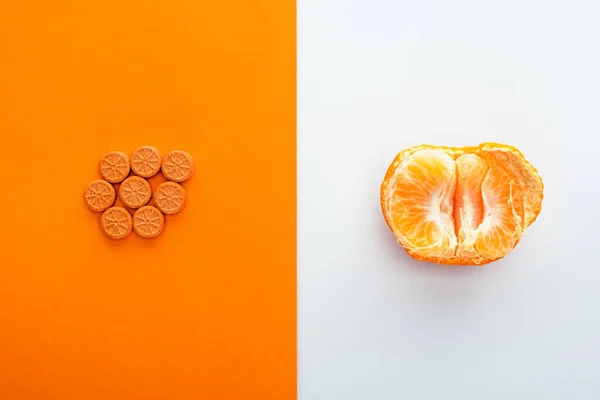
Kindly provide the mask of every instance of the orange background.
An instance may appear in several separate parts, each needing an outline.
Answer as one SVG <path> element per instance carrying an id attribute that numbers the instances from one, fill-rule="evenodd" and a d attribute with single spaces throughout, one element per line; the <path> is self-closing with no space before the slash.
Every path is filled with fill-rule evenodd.
<path id="1" fill-rule="evenodd" d="M 292 399 L 296 393 L 295 78 L 295 3 L 291 0 L 189 0 L 149 1 L 11 0 L 2 2 L 0 14 L 0 134 L 2 146 L 0 291 L 0 399 Z M 110 241 L 99 231 L 99 215 L 86 209 L 81 195 L 87 182 L 98 177 L 96 167 L 101 154 L 111 150 L 132 151 L 137 145 L 154 144 L 164 153 L 177 147 L 191 152 L 198 162 L 195 176 L 185 184 L 190 200 L 182 214 L 168 218 L 165 232 L 156 240 L 143 240 L 133 235 L 122 241 Z"/>

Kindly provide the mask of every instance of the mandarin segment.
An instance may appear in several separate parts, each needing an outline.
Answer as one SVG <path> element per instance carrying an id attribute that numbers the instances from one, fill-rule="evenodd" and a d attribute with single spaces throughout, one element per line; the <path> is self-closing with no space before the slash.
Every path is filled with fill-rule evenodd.
<path id="1" fill-rule="evenodd" d="M 519 150 L 511 146 L 504 145 L 500 145 L 493 143 L 483 143 L 479 148 L 478 155 L 490 163 L 497 165 L 508 172 L 515 180 L 524 191 L 523 200 L 524 212 L 524 227 L 530 226 L 535 221 L 541 210 L 541 203 L 543 199 L 543 182 L 536 169 L 527 161 Z"/>
<path id="2" fill-rule="evenodd" d="M 141 146 L 133 151 L 130 158 L 131 170 L 137 175 L 144 178 L 149 178 L 157 174 L 161 168 L 162 157 L 160 152 L 156 147 L 150 146 Z"/>
<path id="3" fill-rule="evenodd" d="M 99 163 L 99 171 L 102 177 L 107 181 L 111 183 L 117 183 L 122 181 L 129 175 L 130 169 L 129 157 L 125 153 L 118 151 L 113 151 L 103 156 Z"/>
<path id="4" fill-rule="evenodd" d="M 481 222 L 483 218 L 483 203 L 481 191 L 481 185 L 489 169 L 487 163 L 479 157 L 473 154 L 466 154 L 457 158 L 456 162 L 457 184 L 455 196 L 456 218 L 456 222 L 461 226 L 472 228 L 477 227 Z"/>
<path id="5" fill-rule="evenodd" d="M 165 214 L 174 214 L 179 212 L 184 208 L 186 199 L 186 191 L 182 186 L 174 182 L 164 182 L 155 190 L 154 201 L 156 207 Z"/>
<path id="6" fill-rule="evenodd" d="M 419 150 L 398 166 L 383 195 L 384 213 L 389 219 L 389 223 L 401 244 L 406 247 L 420 249 L 421 253 L 430 257 L 446 257 L 453 254 L 457 243 L 452 220 L 452 197 L 454 193 L 455 177 L 453 159 L 442 150 Z"/>
<path id="7" fill-rule="evenodd" d="M 127 210 L 121 207 L 111 207 L 102 214 L 101 223 L 103 230 L 107 236 L 113 239 L 122 239 L 128 236 L 132 230 L 132 216 Z"/>
<path id="8" fill-rule="evenodd" d="M 475 147 L 452 148 L 422 145 L 407 149 L 399 153 L 390 166 L 381 187 L 381 200 L 382 210 L 386 221 L 400 243 L 414 259 L 446 264 L 482 265 L 506 256 L 518 243 L 525 230 L 537 217 L 540 211 L 543 194 L 543 183 L 537 172 L 518 150 L 510 146 L 491 143 L 485 143 Z"/>
<path id="9" fill-rule="evenodd" d="M 147 238 L 153 238 L 159 236 L 164 229 L 165 220 L 163 214 L 157 208 L 150 206 L 144 206 L 136 211 L 133 217 L 133 228 L 140 237 Z"/>
<path id="10" fill-rule="evenodd" d="M 111 184 L 104 180 L 93 180 L 86 188 L 84 192 L 84 198 L 87 205 L 92 211 L 101 212 L 106 210 L 114 204 L 116 196 L 115 190 Z"/>
<path id="11" fill-rule="evenodd" d="M 512 177 L 506 172 L 499 168 L 492 168 L 486 176 L 482 185 L 482 193 L 485 210 L 484 218 L 478 228 L 479 234 L 475 243 L 475 250 L 484 258 L 492 260 L 501 258 L 508 254 L 516 244 L 523 232 L 522 220 L 519 214 L 523 211 L 519 209 L 515 210 L 513 198 L 522 196 L 522 192 Z"/>
<path id="12" fill-rule="evenodd" d="M 152 193 L 151 184 L 143 178 L 135 176 L 131 176 L 122 183 L 119 188 L 119 198 L 126 206 L 134 209 L 139 208 L 147 204 L 151 197 Z"/>
<path id="13" fill-rule="evenodd" d="M 484 206 L 481 189 L 482 183 L 490 168 L 485 161 L 479 157 L 473 154 L 465 154 L 460 156 L 456 160 L 456 168 L 457 180 L 456 191 L 454 197 L 454 223 L 460 245 L 457 250 L 457 256 L 461 258 L 477 257 L 478 256 L 474 248 L 475 241 L 477 236 L 477 228 L 483 220 L 484 215 Z"/>
<path id="14" fill-rule="evenodd" d="M 163 174 L 168 180 L 180 183 L 191 178 L 195 170 L 195 162 L 192 156 L 187 152 L 180 150 L 173 150 L 164 157 L 162 165 L 162 170 Z"/>

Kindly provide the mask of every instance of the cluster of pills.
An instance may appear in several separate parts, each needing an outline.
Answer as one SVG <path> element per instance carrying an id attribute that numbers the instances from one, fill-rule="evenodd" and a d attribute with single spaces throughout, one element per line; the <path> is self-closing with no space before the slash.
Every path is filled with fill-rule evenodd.
<path id="1" fill-rule="evenodd" d="M 187 152 L 175 149 L 163 157 L 158 149 L 152 146 L 143 146 L 134 150 L 130 156 L 120 151 L 110 152 L 101 158 L 98 169 L 102 179 L 97 179 L 88 184 L 84 192 L 84 198 L 87 205 L 92 211 L 102 212 L 101 226 L 106 235 L 113 239 L 121 239 L 127 237 L 133 230 L 140 236 L 146 238 L 155 238 L 164 231 L 165 219 L 164 214 L 174 214 L 180 212 L 185 206 L 186 192 L 181 183 L 189 179 L 194 174 L 195 164 L 193 157 Z M 160 172 L 168 181 L 159 185 L 153 194 L 151 185 L 147 180 Z M 114 206 L 117 199 L 125 206 Z M 153 205 L 148 204 L 152 201 Z"/>

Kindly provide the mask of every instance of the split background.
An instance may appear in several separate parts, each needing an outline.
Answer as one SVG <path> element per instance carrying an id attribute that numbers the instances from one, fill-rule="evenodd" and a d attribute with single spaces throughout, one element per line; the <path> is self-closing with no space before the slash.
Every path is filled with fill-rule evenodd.
<path id="1" fill-rule="evenodd" d="M 596 23 L 600 8 L 594 1 L 470 1 L 312 0 L 94 1 L 8 0 L 0 13 L 0 136 L 3 140 L 0 242 L 0 398 L 13 399 L 377 399 L 597 399 L 600 393 L 599 249 L 597 239 L 600 169 L 597 165 L 600 56 L 596 50 L 600 29 Z M 509 257 L 483 268 L 450 268 L 411 261 L 395 243 L 380 215 L 378 192 L 381 179 L 397 151 L 416 144 L 471 145 L 492 140 L 517 146 L 539 170 L 546 185 L 543 213 Z M 158 240 L 146 241 L 133 236 L 119 243 L 105 239 L 97 227 L 98 216 L 85 209 L 80 196 L 86 183 L 95 177 L 98 158 L 109 150 L 129 151 L 148 143 L 166 151 L 180 147 L 196 155 L 197 173 L 187 186 L 190 202 L 182 214 L 167 220 L 167 230 Z"/>

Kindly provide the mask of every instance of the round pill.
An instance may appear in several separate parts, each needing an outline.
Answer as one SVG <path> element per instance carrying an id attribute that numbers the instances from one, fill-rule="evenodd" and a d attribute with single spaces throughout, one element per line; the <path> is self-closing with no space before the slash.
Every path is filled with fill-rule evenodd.
<path id="1" fill-rule="evenodd" d="M 116 196 L 116 191 L 110 183 L 104 180 L 93 180 L 88 184 L 84 192 L 84 198 L 87 205 L 92 211 L 101 212 L 106 210 L 114 204 Z"/>
<path id="2" fill-rule="evenodd" d="M 124 207 L 111 207 L 102 214 L 101 223 L 103 230 L 107 236 L 113 239 L 122 239 L 128 236 L 132 230 L 132 216 Z"/>
<path id="3" fill-rule="evenodd" d="M 135 176 L 130 176 L 119 186 L 119 198 L 125 206 L 132 208 L 139 208 L 147 204 L 151 197 L 152 193 L 151 184 L 143 178 Z"/>
<path id="4" fill-rule="evenodd" d="M 153 238 L 158 236 L 163 232 L 165 219 L 163 214 L 156 207 L 148 206 L 143 206 L 134 213 L 133 220 L 133 228 L 140 237 L 147 238 Z"/>
<path id="5" fill-rule="evenodd" d="M 165 214 L 174 214 L 179 212 L 184 208 L 186 199 L 186 191 L 180 184 L 173 182 L 165 182 L 160 184 L 156 190 L 154 196 L 154 202 L 157 208 Z"/>
<path id="6" fill-rule="evenodd" d="M 102 177 L 107 181 L 113 183 L 117 183 L 122 181 L 129 175 L 130 169 L 129 157 L 125 153 L 118 151 L 113 151 L 103 156 L 99 163 L 99 171 Z"/>
<path id="7" fill-rule="evenodd" d="M 195 163 L 193 157 L 187 152 L 180 150 L 173 150 L 164 157 L 162 164 L 162 170 L 163 174 L 168 180 L 176 182 L 182 182 L 189 179 L 193 175 L 195 168 Z"/>
<path id="8" fill-rule="evenodd" d="M 133 151 L 130 158 L 131 170 L 137 175 L 141 177 L 148 178 L 154 176 L 160 171 L 162 158 L 160 151 L 156 148 L 152 146 L 142 146 Z"/>

